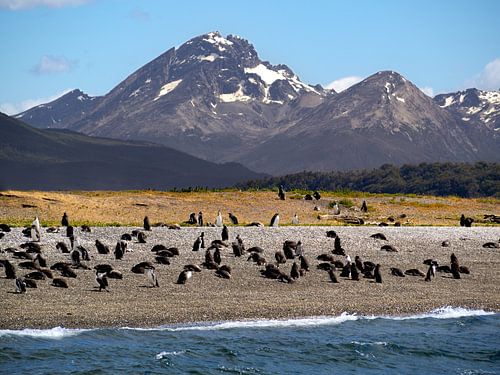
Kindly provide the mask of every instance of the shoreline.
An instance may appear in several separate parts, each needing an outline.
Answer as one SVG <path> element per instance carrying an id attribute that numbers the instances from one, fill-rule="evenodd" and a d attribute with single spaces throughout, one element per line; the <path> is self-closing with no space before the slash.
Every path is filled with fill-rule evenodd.
<path id="1" fill-rule="evenodd" d="M 27 294 L 14 294 L 14 280 L 6 280 L 0 267 L 0 292 L 3 298 L 0 319 L 0 329 L 45 329 L 61 326 L 68 328 L 99 328 L 126 327 L 149 328 L 165 325 L 267 319 L 296 319 L 323 316 L 333 317 L 345 312 L 363 315 L 382 315 L 399 316 L 425 313 L 444 306 L 451 306 L 500 312 L 500 253 L 498 249 L 484 249 L 481 244 L 488 241 L 499 241 L 500 227 L 462 227 L 315 227 L 268 228 L 229 227 L 231 241 L 238 234 L 243 238 L 246 248 L 261 246 L 268 261 L 274 261 L 274 253 L 280 250 L 285 239 L 301 240 L 312 269 L 292 285 L 261 277 L 260 270 L 264 268 L 247 261 L 247 256 L 235 258 L 230 247 L 222 250 L 223 263 L 232 266 L 232 278 L 228 280 L 216 277 L 214 271 L 203 269 L 184 285 L 175 284 L 183 265 L 191 263 L 201 264 L 205 251 L 192 252 L 192 244 L 201 231 L 205 232 L 207 243 L 220 237 L 220 228 L 183 228 L 179 231 L 156 227 L 149 233 L 146 245 L 131 241 L 128 246 L 134 251 L 126 254 L 123 260 L 118 261 L 111 255 L 97 254 L 94 244 L 96 237 L 113 249 L 121 234 L 138 228 L 128 227 L 94 227 L 91 233 L 77 232 L 81 243 L 91 253 L 90 267 L 106 262 L 123 273 L 123 280 L 109 280 L 111 292 L 97 292 L 94 271 L 77 270 L 77 279 L 66 279 L 69 285 L 68 290 L 50 286 L 49 280 L 40 280 L 38 289 L 28 289 Z M 382 264 L 383 284 L 377 284 L 362 278 L 358 281 L 341 278 L 337 269 L 338 284 L 330 283 L 327 272 L 316 269 L 318 254 L 331 252 L 334 239 L 325 237 L 326 230 L 336 230 L 348 254 Z M 422 260 L 432 257 L 445 265 L 453 251 L 462 263 L 470 268 L 471 274 L 454 281 L 448 274 L 439 273 L 429 284 L 419 277 L 398 278 L 390 274 L 389 267 L 427 269 Z M 145 275 L 130 273 L 130 267 L 141 261 L 154 261 L 152 246 L 159 243 L 180 248 L 180 256 L 172 258 L 171 266 L 155 264 L 160 288 L 148 288 Z M 67 241 L 61 233 L 42 233 L 42 253 L 50 265 L 58 261 L 68 261 L 68 256 L 55 249 L 55 244 L 61 240 Z M 25 241 L 18 229 L 14 229 L 0 240 L 0 247 L 17 246 Z M 397 246 L 399 253 L 389 253 L 380 250 L 380 246 L 387 243 Z M 385 233 L 389 241 L 374 240 L 368 236 L 377 232 Z M 20 263 L 9 254 L 2 253 L 0 258 Z M 282 267 L 288 273 L 292 264 L 289 259 Z M 450 240 L 451 247 L 441 247 L 442 240 Z M 30 271 L 17 269 L 20 276 Z M 334 256 L 338 260 L 344 260 L 342 256 Z"/>
<path id="2" fill-rule="evenodd" d="M 106 329 L 145 330 L 165 330 L 214 329 L 246 328 L 280 326 L 296 326 L 319 325 L 335 323 L 341 323 L 345 321 L 354 320 L 392 319 L 399 320 L 408 320 L 428 318 L 435 318 L 439 319 L 475 316 L 488 316 L 500 314 L 500 309 L 493 310 L 478 308 L 471 308 L 459 306 L 443 306 L 429 310 L 421 311 L 416 311 L 400 314 L 366 314 L 355 312 L 343 312 L 337 315 L 323 315 L 276 317 L 243 318 L 239 319 L 186 321 L 166 323 L 158 325 L 128 325 L 106 326 L 60 326 L 9 328 L 0 328 L 0 334 L 10 331 L 21 332 L 25 330 L 30 331 L 74 330 L 79 331 L 102 330 Z M 448 312 L 450 316 L 442 316 L 447 314 Z"/>

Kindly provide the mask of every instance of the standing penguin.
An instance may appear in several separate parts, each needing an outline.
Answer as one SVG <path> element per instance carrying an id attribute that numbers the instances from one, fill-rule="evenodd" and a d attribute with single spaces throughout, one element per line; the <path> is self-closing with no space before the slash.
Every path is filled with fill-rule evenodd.
<path id="1" fill-rule="evenodd" d="M 184 270 L 179 274 L 179 276 L 177 282 L 177 284 L 185 284 L 187 280 L 191 278 L 192 276 L 192 271 Z"/>
<path id="2" fill-rule="evenodd" d="M 124 251 L 122 246 L 120 242 L 117 242 L 114 253 L 115 257 L 116 260 L 120 260 L 122 259 L 124 255 Z"/>
<path id="3" fill-rule="evenodd" d="M 331 269 L 328 271 L 330 279 L 332 283 L 338 283 L 338 281 L 333 268 L 329 268 Z"/>
<path id="4" fill-rule="evenodd" d="M 300 276 L 298 264 L 295 261 L 292 266 L 290 277 L 293 279 L 298 279 Z"/>
<path id="5" fill-rule="evenodd" d="M 103 289 L 109 292 L 108 288 L 107 290 L 108 285 L 108 281 L 107 278 L 106 273 L 99 273 L 97 269 L 96 272 L 96 280 L 99 286 L 99 291 L 100 293 Z"/>
<path id="6" fill-rule="evenodd" d="M 382 277 L 380 271 L 380 264 L 377 264 L 375 267 L 374 272 L 376 283 L 382 283 Z"/>
<path id="7" fill-rule="evenodd" d="M 219 266 L 221 263 L 221 255 L 220 250 L 217 246 L 214 251 L 213 257 L 215 264 L 216 262 Z"/>
<path id="8" fill-rule="evenodd" d="M 275 213 L 272 218 L 270 224 L 271 227 L 278 227 L 279 225 L 279 214 L 277 213 Z"/>
<path id="9" fill-rule="evenodd" d="M 321 198 L 321 196 L 319 192 L 318 191 L 314 191 L 313 196 L 316 200 L 320 200 Z"/>
<path id="10" fill-rule="evenodd" d="M 226 225 L 223 225 L 223 227 L 221 235 L 222 241 L 228 241 L 229 239 L 229 234 L 228 229 Z"/>
<path id="11" fill-rule="evenodd" d="M 368 210 L 367 205 L 365 200 L 363 200 L 361 207 L 361 212 L 362 212 L 366 213 Z"/>
<path id="12" fill-rule="evenodd" d="M 144 230 L 149 231 L 151 231 L 151 227 L 150 222 L 148 216 L 145 216 L 144 221 L 143 219 L 143 224 Z"/>
<path id="13" fill-rule="evenodd" d="M 295 213 L 292 219 L 292 224 L 294 225 L 298 225 L 299 223 L 299 218 L 297 214 Z"/>
<path id="14" fill-rule="evenodd" d="M 350 268 L 351 274 L 351 278 L 352 280 L 359 281 L 359 273 L 357 267 L 355 263 L 351 263 Z"/>
<path id="15" fill-rule="evenodd" d="M 155 272 L 155 268 L 153 267 L 147 267 L 146 270 L 146 274 L 148 279 L 151 284 L 152 287 L 159 287 L 159 285 L 156 273 Z"/>
<path id="16" fill-rule="evenodd" d="M 337 202 L 334 202 L 333 209 L 333 214 L 335 215 L 339 215 L 340 213 L 340 209 Z"/>
<path id="17" fill-rule="evenodd" d="M 217 227 L 221 227 L 223 224 L 223 220 L 222 215 L 220 211 L 219 210 L 216 218 L 215 223 L 215 224 Z"/>
<path id="18" fill-rule="evenodd" d="M 19 277 L 15 279 L 15 283 L 16 293 L 25 293 L 26 291 L 26 285 L 25 281 L 21 278 L 20 279 Z"/>
<path id="19" fill-rule="evenodd" d="M 280 183 L 279 188 L 278 196 L 280 200 L 285 200 L 285 192 L 282 185 Z"/>
<path id="20" fill-rule="evenodd" d="M 64 212 L 61 220 L 61 225 L 67 227 L 69 226 L 69 220 L 66 212 Z"/>
<path id="21" fill-rule="evenodd" d="M 198 226 L 202 227 L 204 223 L 203 222 L 203 213 L 200 211 L 198 214 Z"/>
<path id="22" fill-rule="evenodd" d="M 192 251 L 199 251 L 201 248 L 202 239 L 202 235 L 201 235 L 197 237 L 193 245 Z"/>

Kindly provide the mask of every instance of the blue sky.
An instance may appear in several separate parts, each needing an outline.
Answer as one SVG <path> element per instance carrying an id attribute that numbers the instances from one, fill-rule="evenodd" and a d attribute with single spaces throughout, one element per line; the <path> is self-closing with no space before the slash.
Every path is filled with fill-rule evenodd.
<path id="1" fill-rule="evenodd" d="M 249 40 L 255 47 L 261 58 L 274 64 L 285 63 L 306 83 L 327 85 L 331 84 L 339 90 L 380 70 L 395 70 L 430 94 L 454 91 L 472 86 L 491 90 L 500 88 L 500 1 L 491 0 L 461 1 L 426 1 L 291 1 L 271 0 L 236 1 L 88 0 L 0 0 L 0 41 L 2 48 L 0 63 L 0 111 L 11 114 L 53 99 L 70 89 L 78 88 L 91 95 L 105 94 L 135 70 L 173 46 L 178 46 L 194 36 L 218 29 L 223 35 L 235 34 Z"/>

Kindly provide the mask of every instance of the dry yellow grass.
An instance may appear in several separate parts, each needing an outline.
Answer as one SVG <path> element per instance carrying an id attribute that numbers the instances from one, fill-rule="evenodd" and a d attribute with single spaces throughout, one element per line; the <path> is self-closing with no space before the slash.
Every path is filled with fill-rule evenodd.
<path id="1" fill-rule="evenodd" d="M 153 223 L 182 223 L 188 219 L 189 213 L 202 211 L 206 222 L 214 222 L 218 209 L 223 213 L 225 222 L 229 221 L 227 217 L 228 212 L 234 213 L 242 225 L 257 221 L 268 225 L 273 214 L 279 211 L 282 225 L 290 224 L 293 214 L 298 213 L 301 225 L 340 225 L 342 221 L 332 220 L 319 220 L 317 215 L 332 213 L 328 206 L 331 202 L 346 199 L 345 195 L 324 192 L 320 201 L 305 201 L 295 192 L 287 195 L 296 199 L 279 200 L 276 193 L 268 191 L 254 192 L 229 191 L 213 192 L 175 192 L 141 191 L 112 192 L 108 191 L 78 192 L 5 191 L 0 193 L 0 222 L 12 225 L 27 225 L 35 216 L 39 217 L 44 225 L 58 225 L 63 212 L 67 212 L 73 225 L 89 224 L 94 225 L 117 225 L 136 226 L 142 224 L 142 219 L 147 215 Z M 456 226 L 462 213 L 475 219 L 480 224 L 485 214 L 499 214 L 500 200 L 493 198 L 466 199 L 454 197 L 392 196 L 355 193 L 347 198 L 355 205 L 350 208 L 343 208 L 340 216 L 349 216 L 362 217 L 367 224 L 377 224 L 391 216 L 400 221 L 402 225 L 433 225 Z M 364 198 L 367 202 L 369 209 L 367 214 L 360 213 L 359 207 Z M 398 218 L 402 214 L 406 214 L 406 218 Z M 319 211 L 313 209 L 317 206 Z"/>

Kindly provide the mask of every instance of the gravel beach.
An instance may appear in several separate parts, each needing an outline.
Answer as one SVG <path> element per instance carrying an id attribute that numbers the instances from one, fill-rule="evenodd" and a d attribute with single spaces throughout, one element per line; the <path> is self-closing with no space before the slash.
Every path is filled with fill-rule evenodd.
<path id="1" fill-rule="evenodd" d="M 428 311 L 443 306 L 466 307 L 500 311 L 500 248 L 482 248 L 485 242 L 499 242 L 500 227 L 344 227 L 289 226 L 276 228 L 229 227 L 230 243 L 239 233 L 246 247 L 260 246 L 268 263 L 275 262 L 275 252 L 282 249 L 284 240 L 302 241 L 304 253 L 310 264 L 310 271 L 291 284 L 261 277 L 260 270 L 265 268 L 247 260 L 248 254 L 235 258 L 231 246 L 222 249 L 222 263 L 232 266 L 231 279 L 216 278 L 215 271 L 204 269 L 182 285 L 175 284 L 185 264 L 202 264 L 206 251 L 192 252 L 193 243 L 201 232 L 205 233 L 206 247 L 212 240 L 220 239 L 221 227 L 185 228 L 178 230 L 156 227 L 147 233 L 147 243 L 141 245 L 135 238 L 127 243 L 129 251 L 122 260 L 114 260 L 113 250 L 121 235 L 142 228 L 120 227 L 94 227 L 89 234 L 74 228 L 80 244 L 90 252 L 91 260 L 85 263 L 91 268 L 97 264 L 107 263 L 123 273 L 123 280 L 109 279 L 109 292 L 98 292 L 94 270 L 76 269 L 77 278 L 66 278 L 69 289 L 53 287 L 50 279 L 36 281 L 39 287 L 22 294 L 15 293 L 15 280 L 5 278 L 4 270 L 0 268 L 0 285 L 1 301 L 0 328 L 5 329 L 65 327 L 147 327 L 186 322 L 338 315 L 345 312 L 367 315 L 401 315 Z M 361 276 L 359 282 L 340 277 L 340 269 L 335 270 L 339 283 L 331 283 L 327 272 L 316 268 L 320 261 L 315 258 L 320 254 L 331 253 L 335 240 L 326 236 L 327 229 L 336 231 L 347 254 L 380 264 L 383 281 L 381 285 Z M 453 279 L 449 273 L 438 273 L 429 283 L 419 276 L 396 277 L 391 275 L 390 268 L 397 267 L 403 270 L 417 268 L 425 273 L 428 267 L 421 262 L 431 257 L 441 265 L 449 265 L 451 252 L 457 256 L 460 264 L 470 269 L 470 274 L 462 274 L 460 280 Z M 149 287 L 146 275 L 131 273 L 131 266 L 143 261 L 156 262 L 151 248 L 157 244 L 178 248 L 181 255 L 171 258 L 171 265 L 155 264 L 160 288 Z M 55 246 L 58 241 L 69 242 L 63 229 L 58 233 L 46 233 L 43 227 L 41 242 L 43 256 L 47 259 L 48 267 L 57 262 L 70 262 L 68 254 L 62 254 Z M 17 267 L 21 261 L 4 249 L 26 243 L 20 228 L 14 228 L 0 240 L 0 259 L 7 259 L 16 266 L 17 276 L 23 276 L 31 271 Z M 98 254 L 95 245 L 96 238 L 110 247 L 112 253 L 105 255 Z M 395 246 L 399 252 L 387 252 L 380 249 L 385 243 Z M 293 261 L 288 260 L 279 268 L 289 274 Z M 369 238 L 378 231 L 386 235 L 387 241 Z M 60 277 L 59 271 L 52 271 L 55 277 Z M 338 260 L 344 261 L 344 256 L 334 256 Z M 440 245 L 449 240 L 450 247 Z"/>

